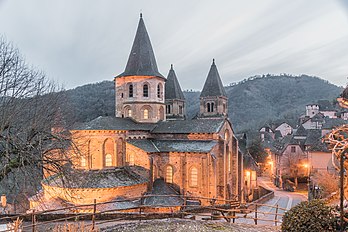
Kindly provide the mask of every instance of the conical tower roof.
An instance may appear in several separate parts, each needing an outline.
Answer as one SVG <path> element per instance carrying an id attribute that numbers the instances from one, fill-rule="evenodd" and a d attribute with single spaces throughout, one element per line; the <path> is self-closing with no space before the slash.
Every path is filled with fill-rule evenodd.
<path id="1" fill-rule="evenodd" d="M 217 96 L 227 96 L 219 75 L 217 68 L 215 64 L 215 60 L 213 58 L 213 62 L 212 64 L 206 80 L 202 91 L 200 97 Z"/>
<path id="2" fill-rule="evenodd" d="M 137 30 L 131 51 L 128 60 L 126 67 L 124 72 L 116 77 L 129 76 L 155 76 L 163 78 L 165 77 L 159 73 L 154 53 L 152 47 L 150 39 L 145 26 L 144 21 L 140 13 L 140 18 Z"/>
<path id="3" fill-rule="evenodd" d="M 179 83 L 172 65 L 171 64 L 171 68 L 168 74 L 167 79 L 165 86 L 165 99 L 178 99 L 185 100 L 185 98 L 182 91 Z"/>

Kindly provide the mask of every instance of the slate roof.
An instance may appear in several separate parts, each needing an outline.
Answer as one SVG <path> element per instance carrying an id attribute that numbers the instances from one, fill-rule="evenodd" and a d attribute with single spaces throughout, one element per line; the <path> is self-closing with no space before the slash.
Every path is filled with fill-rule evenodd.
<path id="1" fill-rule="evenodd" d="M 294 136 L 307 136 L 307 130 L 302 126 L 304 125 L 300 125 L 300 126 L 296 131 L 294 134 Z"/>
<path id="2" fill-rule="evenodd" d="M 214 58 L 212 64 L 206 80 L 202 91 L 200 97 L 217 96 L 227 96 L 224 88 L 219 74 L 216 66 L 215 63 Z"/>
<path id="3" fill-rule="evenodd" d="M 306 131 L 308 132 L 307 137 L 305 144 L 306 145 L 313 145 L 319 143 L 317 142 L 321 142 L 321 130 L 319 129 L 310 129 Z"/>
<path id="4" fill-rule="evenodd" d="M 251 155 L 249 152 L 245 152 L 247 153 L 243 153 L 243 167 L 244 169 L 259 170 L 259 166 L 258 166 L 256 161 L 255 160 Z"/>
<path id="5" fill-rule="evenodd" d="M 119 118 L 110 116 L 106 116 L 106 117 L 101 116 L 97 118 L 85 123 L 83 123 L 79 125 L 74 127 L 73 130 L 131 130 L 129 131 L 136 130 L 140 130 L 151 131 L 155 126 L 155 124 L 147 123 L 138 123 L 129 118 Z"/>
<path id="6" fill-rule="evenodd" d="M 159 73 L 153 49 L 150 40 L 149 36 L 146 29 L 142 16 L 141 14 L 137 30 L 131 51 L 128 60 L 125 71 L 117 76 L 115 77 L 132 76 L 156 76 L 165 79 L 163 75 Z"/>
<path id="7" fill-rule="evenodd" d="M 153 153 L 156 152 L 160 152 L 158 148 L 156 146 L 151 140 L 139 139 L 129 139 L 131 140 L 127 140 L 127 144 L 128 143 L 141 149 L 147 152 Z"/>
<path id="8" fill-rule="evenodd" d="M 337 127 L 348 123 L 348 122 L 340 118 L 325 118 L 324 122 L 322 126 L 322 129 L 332 129 Z"/>
<path id="9" fill-rule="evenodd" d="M 152 133 L 166 133 L 177 134 L 200 133 L 216 133 L 220 130 L 224 123 L 224 119 L 220 118 L 208 119 L 193 119 L 189 120 L 167 121 L 161 121 L 157 123 L 139 123 L 129 118 L 123 118 L 108 116 L 99 116 L 99 117 L 88 122 L 79 124 L 73 127 L 72 130 L 117 130 L 140 131 L 149 131 Z"/>
<path id="10" fill-rule="evenodd" d="M 322 137 L 321 130 L 317 129 L 311 129 L 309 130 L 308 131 L 308 135 L 305 144 L 306 145 L 308 150 L 311 151 L 323 151 L 327 152 L 328 151 L 327 144 L 322 141 Z"/>
<path id="11" fill-rule="evenodd" d="M 207 153 L 211 151 L 213 147 L 217 144 L 217 141 L 213 141 L 191 140 L 128 140 L 127 143 L 131 144 L 147 152 L 153 153 L 154 152 L 194 152 Z"/>
<path id="12" fill-rule="evenodd" d="M 224 123 L 224 119 L 220 118 L 215 118 L 217 119 L 195 119 L 189 120 L 167 121 L 162 121 L 158 123 L 157 122 L 157 127 L 151 132 L 153 133 L 171 133 L 176 134 L 197 133 L 216 133 L 220 130 Z"/>
<path id="13" fill-rule="evenodd" d="M 282 136 L 281 132 L 279 131 L 281 130 L 276 130 L 275 133 L 274 137 L 275 135 L 275 139 L 280 139 Z"/>
<path id="14" fill-rule="evenodd" d="M 145 194 L 145 198 L 143 204 L 146 205 L 159 206 L 164 205 L 173 206 L 178 205 L 176 206 L 182 205 L 184 201 L 183 200 L 180 196 L 166 197 L 160 197 L 156 196 L 148 197 L 147 198 Z M 152 190 L 150 194 L 153 195 L 179 195 L 176 191 L 166 184 L 163 179 L 156 179 L 153 184 L 153 186 Z"/>
<path id="15" fill-rule="evenodd" d="M 312 117 L 311 120 L 313 122 L 323 122 L 324 120 L 324 115 L 322 113 L 318 113 Z"/>
<path id="16" fill-rule="evenodd" d="M 186 100 L 182 91 L 179 83 L 172 65 L 171 64 L 171 68 L 168 74 L 167 79 L 165 86 L 165 99 L 177 99 Z"/>
<path id="17" fill-rule="evenodd" d="M 67 180 L 67 175 L 63 176 L 57 175 L 52 176 L 44 180 L 43 183 L 52 186 L 72 188 L 111 188 L 125 186 L 129 186 L 144 183 L 148 181 L 147 179 L 141 176 L 132 170 L 125 167 L 120 167 L 112 169 L 80 171 L 76 170 L 70 173 Z"/>

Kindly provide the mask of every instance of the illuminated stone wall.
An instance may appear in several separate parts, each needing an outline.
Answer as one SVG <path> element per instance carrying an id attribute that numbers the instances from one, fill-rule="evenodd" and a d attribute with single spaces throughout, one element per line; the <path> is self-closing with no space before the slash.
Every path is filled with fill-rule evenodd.
<path id="1" fill-rule="evenodd" d="M 44 195 L 45 200 L 50 200 L 55 198 L 59 198 L 69 202 L 77 205 L 80 204 L 93 204 L 95 198 L 99 202 L 105 202 L 110 201 L 115 199 L 119 196 L 127 198 L 139 197 L 146 192 L 147 188 L 147 182 L 139 184 L 128 186 L 123 186 L 111 188 L 76 188 L 72 189 L 53 186 L 45 185 L 47 184 L 42 184 Z"/>
<path id="2" fill-rule="evenodd" d="M 115 86 L 116 94 L 115 92 L 116 104 L 115 111 L 116 117 L 130 117 L 137 121 L 140 122 L 157 122 L 160 120 L 165 120 L 164 88 L 164 79 L 152 76 L 127 76 L 123 77 L 115 78 Z M 148 97 L 143 97 L 143 87 L 145 83 L 149 86 Z M 129 87 L 132 83 L 133 87 L 133 97 L 129 97 Z M 144 118 L 144 109 L 149 110 L 148 119 Z M 157 87 L 159 84 L 161 86 L 160 97 L 158 97 L 157 92 Z M 128 108 L 131 110 L 131 117 L 129 114 Z"/>

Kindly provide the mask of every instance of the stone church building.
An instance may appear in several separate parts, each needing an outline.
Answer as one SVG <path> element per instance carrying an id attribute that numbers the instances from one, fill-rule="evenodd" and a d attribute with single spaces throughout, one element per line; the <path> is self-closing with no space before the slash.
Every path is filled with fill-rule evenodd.
<path id="1" fill-rule="evenodd" d="M 58 175 L 47 177 L 42 183 L 42 191 L 30 199 L 31 207 L 40 210 L 66 205 L 92 203 L 94 198 L 100 202 L 144 196 L 144 194 L 169 193 L 178 195 L 179 203 L 181 195 L 196 197 L 202 205 L 210 204 L 208 198 L 214 198 L 222 204 L 229 200 L 240 200 L 242 184 L 242 159 L 238 153 L 238 143 L 233 131 L 231 123 L 228 118 L 228 100 L 215 61 L 213 60 L 200 96 L 200 109 L 195 119 L 187 119 L 186 114 L 186 102 L 175 72 L 172 65 L 166 78 L 158 70 L 154 53 L 142 16 L 141 15 L 131 51 L 124 72 L 114 77 L 116 102 L 115 111 L 115 117 L 99 117 L 91 121 L 78 126 L 70 131 L 74 142 L 78 148 L 79 152 L 71 152 L 73 167 L 79 175 L 71 185 L 64 185 L 63 177 Z M 157 199 L 145 199 L 144 204 L 154 204 Z M 129 205 L 133 206 L 136 202 L 130 200 Z"/>

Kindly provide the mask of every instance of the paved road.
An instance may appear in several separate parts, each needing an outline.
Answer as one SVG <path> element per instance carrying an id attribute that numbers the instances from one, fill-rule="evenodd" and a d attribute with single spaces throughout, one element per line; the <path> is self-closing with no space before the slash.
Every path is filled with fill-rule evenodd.
<path id="1" fill-rule="evenodd" d="M 290 209 L 299 203 L 307 200 L 307 197 L 303 194 L 298 193 L 294 192 L 290 192 L 281 190 L 273 185 L 268 178 L 262 177 L 258 179 L 259 185 L 260 185 L 266 188 L 274 191 L 274 198 L 271 199 L 264 203 L 265 204 L 274 206 L 279 205 L 277 206 L 283 209 L 278 209 L 278 213 L 282 213 L 283 214 L 285 210 L 284 209 L 289 210 Z M 269 220 L 274 220 L 276 216 L 268 213 L 275 213 L 277 209 L 266 206 L 258 207 L 258 218 Z M 245 218 L 241 219 L 237 219 L 236 222 L 243 223 L 250 223 L 254 224 L 254 220 Z M 263 225 L 274 225 L 274 222 L 268 221 L 258 221 L 258 224 Z M 249 217 L 255 217 L 255 213 L 251 213 L 245 216 Z M 278 217 L 280 221 L 283 219 Z"/>

